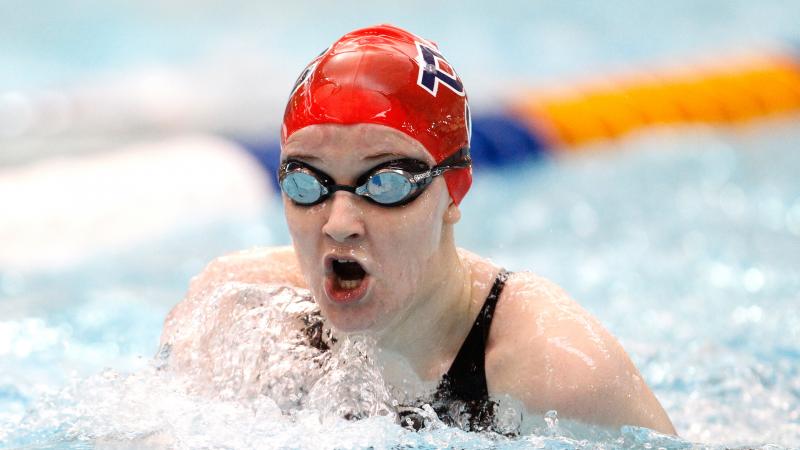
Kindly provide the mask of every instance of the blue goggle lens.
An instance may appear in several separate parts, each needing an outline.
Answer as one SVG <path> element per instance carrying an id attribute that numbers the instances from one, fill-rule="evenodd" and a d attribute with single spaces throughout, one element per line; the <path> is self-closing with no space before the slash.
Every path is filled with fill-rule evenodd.
<path id="1" fill-rule="evenodd" d="M 325 191 L 318 179 L 309 173 L 298 170 L 287 174 L 280 183 L 282 189 L 290 199 L 300 204 L 312 204 L 320 200 Z"/>
<path id="2" fill-rule="evenodd" d="M 392 171 L 385 171 L 374 174 L 368 178 L 365 186 L 368 194 L 371 199 L 381 204 L 392 204 L 401 202 L 412 192 L 413 188 L 411 181 L 405 175 Z"/>

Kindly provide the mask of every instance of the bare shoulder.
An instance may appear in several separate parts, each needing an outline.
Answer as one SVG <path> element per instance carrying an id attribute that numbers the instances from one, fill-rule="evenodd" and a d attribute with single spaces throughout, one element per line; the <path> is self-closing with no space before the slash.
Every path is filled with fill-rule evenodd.
<path id="1" fill-rule="evenodd" d="M 643 426 L 667 433 L 674 433 L 674 429 L 666 414 L 619 343 L 594 317 L 568 296 L 564 290 L 547 279 L 531 273 L 514 273 L 508 280 L 497 305 L 486 356 L 487 380 L 492 394 L 507 394 L 520 400 L 533 412 L 543 413 L 549 410 L 557 410 L 560 415 L 586 422 L 615 427 L 626 425 Z"/>
<path id="2" fill-rule="evenodd" d="M 191 280 L 188 296 L 190 296 L 205 289 L 212 288 L 221 283 L 230 282 L 283 284 L 295 287 L 305 288 L 305 283 L 302 277 L 293 248 L 289 247 L 263 247 L 240 251 L 219 257 L 213 260 L 205 267 L 203 271 Z"/>
<path id="3" fill-rule="evenodd" d="M 305 288 L 305 283 L 300 272 L 294 252 L 291 247 L 271 247 L 245 250 L 219 257 L 210 262 L 199 274 L 192 278 L 187 294 L 167 315 L 162 333 L 162 344 L 173 338 L 177 334 L 177 330 L 186 319 L 205 307 L 204 302 L 213 301 L 223 304 L 218 297 L 211 294 L 227 284 L 238 283 L 249 285 L 279 285 L 297 288 Z"/>

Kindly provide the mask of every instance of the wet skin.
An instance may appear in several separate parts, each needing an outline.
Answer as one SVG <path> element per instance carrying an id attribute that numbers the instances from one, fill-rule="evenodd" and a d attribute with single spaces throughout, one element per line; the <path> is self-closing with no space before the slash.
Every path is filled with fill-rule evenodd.
<path id="1" fill-rule="evenodd" d="M 454 246 L 453 226 L 461 216 L 457 206 L 452 203 L 443 179 L 438 177 L 419 198 L 401 208 L 384 208 L 347 192 L 338 192 L 320 204 L 309 207 L 295 205 L 284 196 L 286 218 L 293 241 L 293 248 L 255 249 L 220 258 L 193 280 L 187 299 L 170 312 L 161 341 L 172 343 L 174 353 L 180 353 L 180 342 L 176 342 L 174 324 L 190 313 L 200 293 L 226 282 L 277 283 L 309 289 L 327 321 L 340 333 L 364 333 L 374 335 L 385 358 L 403 361 L 421 381 L 435 382 L 447 371 L 488 294 L 499 268 L 488 261 Z M 486 351 L 486 377 L 492 397 L 506 396 L 522 402 L 532 414 L 557 409 L 559 416 L 604 426 L 639 425 L 674 435 L 670 420 L 618 342 L 596 320 L 554 284 L 531 273 L 521 272 L 510 277 L 498 301 Z M 404 157 L 417 158 L 433 165 L 434 161 L 418 142 L 397 130 L 379 125 L 313 125 L 290 136 L 281 157 L 298 159 L 329 174 L 338 184 L 351 184 L 365 171 L 384 161 Z M 342 301 L 331 295 L 330 258 L 356 259 L 368 273 L 358 298 Z M 389 372 L 385 376 L 390 383 L 408 375 Z"/>

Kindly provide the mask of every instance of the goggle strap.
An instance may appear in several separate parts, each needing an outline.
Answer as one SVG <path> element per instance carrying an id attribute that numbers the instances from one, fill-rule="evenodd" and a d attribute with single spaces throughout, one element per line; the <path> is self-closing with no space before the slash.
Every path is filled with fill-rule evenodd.
<path id="1" fill-rule="evenodd" d="M 469 147 L 463 147 L 458 150 L 440 162 L 436 167 L 443 166 L 450 166 L 452 165 L 466 163 L 467 165 L 471 164 L 470 150 Z"/>
<path id="2" fill-rule="evenodd" d="M 434 167 L 429 171 L 422 175 L 433 178 L 437 177 L 448 170 L 463 169 L 471 166 L 471 158 L 469 154 L 469 147 L 464 147 L 445 159 L 439 164 Z"/>

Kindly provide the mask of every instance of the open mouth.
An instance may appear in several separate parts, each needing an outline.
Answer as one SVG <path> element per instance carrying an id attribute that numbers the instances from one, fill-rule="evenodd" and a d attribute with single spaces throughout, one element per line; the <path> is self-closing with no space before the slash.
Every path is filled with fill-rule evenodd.
<path id="1" fill-rule="evenodd" d="M 368 274 L 361 264 L 355 260 L 338 258 L 333 258 L 329 260 L 329 270 L 326 285 L 326 291 L 331 300 L 338 302 L 351 302 L 362 298 L 366 291 L 367 286 Z"/>
<path id="2" fill-rule="evenodd" d="M 350 260 L 337 259 L 332 262 L 332 269 L 335 276 L 338 288 L 347 290 L 359 288 L 366 274 L 366 272 L 358 262 Z"/>

